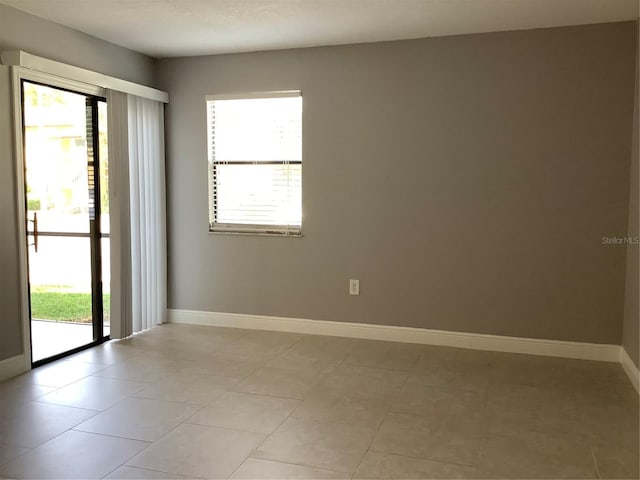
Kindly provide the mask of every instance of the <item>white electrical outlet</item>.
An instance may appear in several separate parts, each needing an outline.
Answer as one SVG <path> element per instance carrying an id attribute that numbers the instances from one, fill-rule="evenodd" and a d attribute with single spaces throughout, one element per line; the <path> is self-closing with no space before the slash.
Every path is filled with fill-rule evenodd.
<path id="1" fill-rule="evenodd" d="M 355 279 L 351 279 L 349 282 L 349 294 L 352 295 L 359 295 L 359 289 L 360 291 L 359 284 L 359 280 Z"/>

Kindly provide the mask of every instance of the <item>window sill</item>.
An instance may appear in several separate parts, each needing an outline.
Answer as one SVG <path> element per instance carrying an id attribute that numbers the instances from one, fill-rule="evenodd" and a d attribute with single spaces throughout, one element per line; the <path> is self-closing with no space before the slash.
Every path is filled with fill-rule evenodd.
<path id="1" fill-rule="evenodd" d="M 300 233 L 265 232 L 238 231 L 229 231 L 209 230 L 207 234 L 214 235 L 251 236 L 274 237 L 302 238 L 304 235 Z"/>

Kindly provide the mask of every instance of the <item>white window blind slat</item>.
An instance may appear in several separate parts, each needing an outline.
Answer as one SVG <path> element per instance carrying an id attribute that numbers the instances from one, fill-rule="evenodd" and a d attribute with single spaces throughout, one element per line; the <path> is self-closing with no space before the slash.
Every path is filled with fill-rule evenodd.
<path id="1" fill-rule="evenodd" d="M 248 94 L 247 98 L 207 97 L 209 177 L 209 227 L 211 231 L 300 234 L 302 217 L 301 201 L 302 151 L 302 98 L 299 92 L 276 92 L 272 94 Z"/>

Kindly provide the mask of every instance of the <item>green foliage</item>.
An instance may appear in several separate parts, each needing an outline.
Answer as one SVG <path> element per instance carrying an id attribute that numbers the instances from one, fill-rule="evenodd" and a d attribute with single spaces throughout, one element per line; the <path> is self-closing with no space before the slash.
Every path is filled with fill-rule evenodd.
<path id="1" fill-rule="evenodd" d="M 55 103 L 58 104 L 65 104 L 64 96 L 64 92 L 49 87 L 37 86 L 35 84 L 25 83 L 24 91 L 25 105 L 32 106 L 49 106 Z"/>
<path id="2" fill-rule="evenodd" d="M 63 188 L 61 189 L 64 199 L 64 203 L 65 207 L 67 207 L 71 206 L 73 197 L 73 189 L 71 188 Z"/>
<path id="3" fill-rule="evenodd" d="M 31 304 L 32 318 L 36 319 L 62 321 L 85 323 L 90 322 L 92 318 L 92 305 L 90 293 L 77 293 L 60 291 L 64 288 L 56 287 L 51 288 L 41 287 L 32 288 L 31 295 Z M 103 294 L 103 306 L 105 313 L 105 319 L 108 315 L 110 302 L 110 294 Z"/>
<path id="4" fill-rule="evenodd" d="M 41 210 L 41 203 L 40 199 L 28 199 L 27 202 L 27 210 L 32 211 L 37 211 Z"/>

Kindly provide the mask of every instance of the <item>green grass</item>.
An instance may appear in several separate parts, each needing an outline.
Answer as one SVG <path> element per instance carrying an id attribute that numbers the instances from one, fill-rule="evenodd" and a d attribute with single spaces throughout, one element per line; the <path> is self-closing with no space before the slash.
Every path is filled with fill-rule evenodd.
<path id="1" fill-rule="evenodd" d="M 36 319 L 73 322 L 90 322 L 92 318 L 91 293 L 84 293 L 70 292 L 63 286 L 36 286 L 31 289 L 31 304 L 32 318 Z M 110 300 L 110 294 L 103 294 L 103 306 L 105 314 L 105 321 L 108 316 Z"/>

